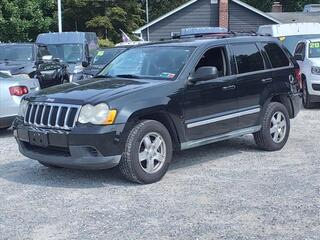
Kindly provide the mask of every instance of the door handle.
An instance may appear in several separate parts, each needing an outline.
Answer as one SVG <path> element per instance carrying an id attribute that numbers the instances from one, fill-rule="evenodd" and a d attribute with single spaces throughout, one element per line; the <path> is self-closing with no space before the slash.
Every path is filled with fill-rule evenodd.
<path id="1" fill-rule="evenodd" d="M 266 79 L 262 79 L 261 82 L 264 83 L 270 83 L 274 80 L 271 78 L 264 78 Z"/>
<path id="2" fill-rule="evenodd" d="M 221 88 L 225 91 L 228 91 L 236 89 L 236 86 L 234 85 L 231 85 L 227 86 Z"/>

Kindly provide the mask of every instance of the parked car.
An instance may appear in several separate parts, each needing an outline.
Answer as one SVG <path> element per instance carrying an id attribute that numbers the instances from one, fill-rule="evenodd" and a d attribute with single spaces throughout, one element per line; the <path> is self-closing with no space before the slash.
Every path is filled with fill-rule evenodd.
<path id="1" fill-rule="evenodd" d="M 14 132 L 22 154 L 49 167 L 86 168 L 104 169 L 119 165 L 120 172 L 129 180 L 140 183 L 152 183 L 161 179 L 167 171 L 174 151 L 183 150 L 252 133 L 259 148 L 269 151 L 276 151 L 282 149 L 288 140 L 290 129 L 290 120 L 297 115 L 302 104 L 299 82 L 301 77 L 298 64 L 278 40 L 270 37 L 252 36 L 237 36 L 237 34 L 228 34 L 224 36 L 166 41 L 133 47 L 121 54 L 101 71 L 98 78 L 53 87 L 25 97 L 21 105 L 21 113 L 14 123 Z"/>
<path id="2" fill-rule="evenodd" d="M 311 108 L 315 102 L 320 102 L 320 38 L 311 38 L 298 42 L 297 46 L 296 46 L 294 54 L 295 58 L 300 66 L 302 76 L 303 86 L 303 103 L 305 108 Z"/>
<path id="3" fill-rule="evenodd" d="M 320 23 L 292 23 L 288 24 L 284 24 L 264 25 L 259 27 L 258 33 L 260 34 L 269 35 L 278 38 L 286 47 L 290 52 L 292 54 L 294 54 L 294 51 L 297 44 L 300 40 L 306 39 L 314 37 L 319 37 L 320 39 Z"/>
<path id="4" fill-rule="evenodd" d="M 14 77 L 4 73 L 0 72 L 0 129 L 6 128 L 10 127 L 14 119 L 18 114 L 20 102 L 22 97 L 29 93 L 39 90 L 39 82 L 35 79 L 30 79 L 26 76 L 27 77 Z"/>
<path id="5" fill-rule="evenodd" d="M 320 4 L 308 4 L 304 6 L 304 8 L 303 12 L 309 13 L 313 13 L 320 12 Z"/>
<path id="6" fill-rule="evenodd" d="M 39 34 L 37 38 L 36 43 L 39 48 L 38 54 L 39 58 L 46 56 L 51 56 L 55 59 L 58 59 L 65 63 L 69 64 L 67 70 L 70 76 L 69 78 L 71 82 L 76 81 L 82 79 L 83 73 L 83 63 L 89 63 L 98 49 L 98 39 L 95 33 L 87 32 L 63 32 L 61 33 L 47 33 Z"/>
<path id="7" fill-rule="evenodd" d="M 99 49 L 94 57 L 90 63 L 90 64 L 85 62 L 84 65 L 85 68 L 83 72 L 83 77 L 86 78 L 90 78 L 94 76 L 99 72 L 101 71 L 103 67 L 110 63 L 114 58 L 130 47 L 115 47 L 113 48 L 103 48 Z"/>
<path id="8" fill-rule="evenodd" d="M 29 43 L 7 43 L 3 44 L 0 44 L 0 71 L 4 71 L 11 75 L 28 74 L 34 70 L 37 49 L 35 44 Z"/>

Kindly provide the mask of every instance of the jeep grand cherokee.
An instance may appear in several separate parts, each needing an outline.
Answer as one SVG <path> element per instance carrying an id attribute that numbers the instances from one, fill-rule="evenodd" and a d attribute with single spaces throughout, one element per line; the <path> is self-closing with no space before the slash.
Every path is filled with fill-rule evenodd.
<path id="1" fill-rule="evenodd" d="M 290 129 L 290 120 L 298 114 L 301 105 L 300 74 L 298 65 L 286 49 L 275 39 L 269 37 L 220 35 L 216 37 L 207 37 L 166 41 L 137 46 L 121 54 L 108 65 L 93 79 L 57 86 L 26 96 L 21 104 L 20 115 L 14 123 L 14 133 L 22 154 L 49 167 L 59 167 L 93 169 L 105 169 L 119 165 L 120 172 L 128 179 L 140 183 L 152 183 L 161 179 L 167 171 L 174 151 L 183 150 L 247 134 L 253 134 L 258 147 L 268 151 L 280 150 L 286 144 Z"/>

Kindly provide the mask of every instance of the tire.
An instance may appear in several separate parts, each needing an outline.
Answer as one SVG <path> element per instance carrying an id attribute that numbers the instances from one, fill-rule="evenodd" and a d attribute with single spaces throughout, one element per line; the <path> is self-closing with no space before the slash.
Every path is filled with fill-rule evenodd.
<path id="1" fill-rule="evenodd" d="M 304 80 L 303 83 L 303 104 L 304 108 L 309 109 L 313 107 L 313 103 L 310 100 L 310 96 L 309 94 L 306 80 Z"/>
<path id="2" fill-rule="evenodd" d="M 139 123 L 133 127 L 128 136 L 125 146 L 125 150 L 120 161 L 119 166 L 120 171 L 125 178 L 133 182 L 144 184 L 150 184 L 159 181 L 164 176 L 167 171 L 172 158 L 172 152 L 173 152 L 171 136 L 165 126 L 159 122 L 152 120 L 147 120 Z M 157 158 L 163 160 L 158 162 Z M 159 144 L 159 148 L 155 146 Z"/>
<path id="3" fill-rule="evenodd" d="M 40 164 L 48 168 L 63 168 L 55 165 L 54 165 L 43 162 L 38 161 Z"/>
<path id="4" fill-rule="evenodd" d="M 277 151 L 282 149 L 285 145 L 288 139 L 290 131 L 290 120 L 289 116 L 288 111 L 284 105 L 280 103 L 276 102 L 271 102 L 266 108 L 264 112 L 260 131 L 254 134 L 254 138 L 256 143 L 260 149 L 268 151 Z"/>

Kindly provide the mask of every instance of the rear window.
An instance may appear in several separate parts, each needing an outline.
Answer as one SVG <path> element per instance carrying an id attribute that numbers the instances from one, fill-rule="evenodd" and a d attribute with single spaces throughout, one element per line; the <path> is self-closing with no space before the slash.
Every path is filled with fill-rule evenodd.
<path id="1" fill-rule="evenodd" d="M 275 43 L 264 43 L 263 46 L 270 60 L 272 67 L 275 68 L 284 67 L 289 65 L 289 61 L 287 57 L 281 48 Z"/>
<path id="2" fill-rule="evenodd" d="M 235 45 L 237 44 L 233 45 L 232 46 L 237 64 L 238 72 L 239 74 L 244 73 L 252 72 L 262 70 L 264 70 L 264 64 L 262 56 L 258 48 L 255 44 L 243 44 Z"/>

